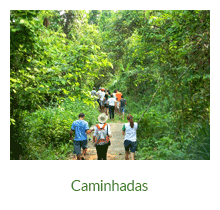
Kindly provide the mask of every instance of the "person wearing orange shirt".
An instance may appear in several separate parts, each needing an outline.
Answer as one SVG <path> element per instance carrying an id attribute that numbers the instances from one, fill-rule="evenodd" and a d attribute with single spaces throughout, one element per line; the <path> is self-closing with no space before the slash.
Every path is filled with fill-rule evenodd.
<path id="1" fill-rule="evenodd" d="M 117 90 L 116 94 L 117 104 L 116 108 L 118 113 L 119 113 L 120 106 L 120 102 L 122 94 L 122 93 Z"/>

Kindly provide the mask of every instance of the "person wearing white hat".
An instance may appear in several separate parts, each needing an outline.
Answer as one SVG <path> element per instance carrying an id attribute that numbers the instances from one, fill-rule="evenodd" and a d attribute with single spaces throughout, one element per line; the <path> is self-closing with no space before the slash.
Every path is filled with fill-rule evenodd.
<path id="1" fill-rule="evenodd" d="M 97 152 L 97 159 L 100 160 L 107 160 L 107 152 L 109 145 L 110 147 L 110 142 L 111 132 L 110 125 L 106 123 L 108 116 L 104 113 L 103 113 L 98 116 L 98 118 L 99 124 L 96 125 L 93 137 L 93 141 L 95 144 L 95 145 Z"/>

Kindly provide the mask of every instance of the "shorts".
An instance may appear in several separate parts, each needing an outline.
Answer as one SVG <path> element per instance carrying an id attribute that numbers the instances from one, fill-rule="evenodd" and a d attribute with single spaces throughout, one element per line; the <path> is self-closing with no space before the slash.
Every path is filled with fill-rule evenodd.
<path id="1" fill-rule="evenodd" d="M 120 112 L 125 113 L 125 107 L 120 107 Z"/>
<path id="2" fill-rule="evenodd" d="M 137 141 L 135 141 L 125 140 L 124 143 L 125 151 L 129 151 L 129 147 L 130 148 L 130 152 L 134 153 L 136 151 L 137 145 Z"/>
<path id="3" fill-rule="evenodd" d="M 108 108 L 109 107 L 107 103 L 103 105 L 105 106 L 104 107 Z"/>
<path id="4" fill-rule="evenodd" d="M 81 155 L 81 148 L 86 149 L 87 147 L 87 140 L 84 140 L 80 141 L 74 141 L 73 144 L 74 145 L 73 154 L 79 155 L 80 153 Z"/>

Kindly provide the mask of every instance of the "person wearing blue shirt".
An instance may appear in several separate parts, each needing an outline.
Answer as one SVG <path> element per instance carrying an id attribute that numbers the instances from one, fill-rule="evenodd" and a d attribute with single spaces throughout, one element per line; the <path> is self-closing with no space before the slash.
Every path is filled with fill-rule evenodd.
<path id="1" fill-rule="evenodd" d="M 75 135 L 73 144 L 74 146 L 73 154 L 76 154 L 77 156 L 77 160 L 81 160 L 81 148 L 83 148 L 83 155 L 85 156 L 87 148 L 87 134 L 91 133 L 92 130 L 89 130 L 88 122 L 84 120 L 85 115 L 83 114 L 85 113 L 80 113 L 79 116 L 79 120 L 74 121 L 71 127 L 70 135 L 70 139 L 73 140 L 73 139 L 72 135 L 75 130 Z"/>

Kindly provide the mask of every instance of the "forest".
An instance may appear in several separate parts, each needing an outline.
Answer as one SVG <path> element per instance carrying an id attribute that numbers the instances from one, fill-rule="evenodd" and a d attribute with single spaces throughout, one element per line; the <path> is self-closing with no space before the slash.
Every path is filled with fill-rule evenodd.
<path id="1" fill-rule="evenodd" d="M 139 122 L 138 133 L 138 148 L 136 160 L 210 160 L 210 10 L 205 10 L 45 10 L 10 10 L 10 160 L 66 160 L 72 152 L 72 143 L 68 137 L 72 122 L 78 118 L 78 114 L 83 112 L 90 126 L 96 123 L 99 114 L 98 105 L 90 95 L 92 88 L 106 87 L 111 93 L 116 89 L 120 90 L 127 101 L 126 115 L 131 113 L 135 122 Z"/>

